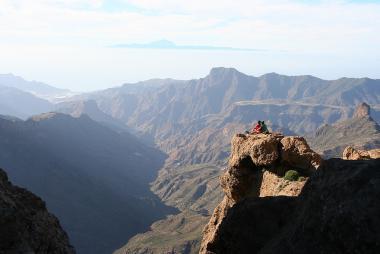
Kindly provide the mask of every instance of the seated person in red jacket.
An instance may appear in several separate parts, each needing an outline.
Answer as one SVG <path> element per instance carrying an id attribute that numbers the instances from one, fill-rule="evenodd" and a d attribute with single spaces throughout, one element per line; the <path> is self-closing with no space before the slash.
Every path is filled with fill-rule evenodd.
<path id="1" fill-rule="evenodd" d="M 251 131 L 251 133 L 255 134 L 262 133 L 262 128 L 261 121 L 258 121 L 256 125 Z"/>
<path id="2" fill-rule="evenodd" d="M 256 125 L 254 127 L 253 126 L 251 131 L 245 131 L 246 134 L 257 134 L 262 133 L 262 126 L 261 121 L 258 121 Z"/>

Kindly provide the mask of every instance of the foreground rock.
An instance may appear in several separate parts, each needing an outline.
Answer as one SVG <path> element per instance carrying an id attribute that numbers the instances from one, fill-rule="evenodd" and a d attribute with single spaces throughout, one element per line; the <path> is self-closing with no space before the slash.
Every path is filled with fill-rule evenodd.
<path id="1" fill-rule="evenodd" d="M 339 159 L 331 159 L 326 162 L 307 182 L 301 194 L 297 199 L 293 209 L 288 209 L 283 221 L 284 226 L 274 232 L 273 238 L 267 238 L 262 243 L 262 248 L 255 251 L 243 252 L 239 253 L 311 253 L 380 253 L 380 206 L 379 202 L 380 194 L 380 160 L 352 161 L 346 161 Z M 260 236 L 260 231 L 254 233 Z M 246 246 L 248 251 L 250 247 Z"/>
<path id="2" fill-rule="evenodd" d="M 373 159 L 380 159 L 380 149 L 364 150 L 357 149 L 351 146 L 347 146 L 343 152 L 343 159 L 348 160 L 354 160 Z"/>
<path id="3" fill-rule="evenodd" d="M 0 253 L 45 253 L 70 254 L 75 252 L 69 241 L 68 236 L 61 227 L 58 219 L 47 211 L 45 204 L 41 199 L 30 192 L 26 190 L 12 185 L 8 180 L 6 173 L 0 169 Z"/>
<path id="4" fill-rule="evenodd" d="M 252 146 L 271 144 L 275 140 L 280 140 L 281 145 L 277 146 L 278 151 L 257 147 L 245 147 L 245 142 L 236 140 L 244 137 L 234 137 L 232 144 L 243 147 L 232 147 L 230 165 L 234 165 L 221 177 L 221 185 L 225 193 L 224 199 L 215 210 L 208 224 L 205 228 L 200 253 L 213 254 L 238 253 L 242 254 L 261 253 L 271 254 L 278 253 L 292 254 L 297 253 L 380 253 L 380 205 L 378 201 L 380 197 L 380 160 L 361 160 L 353 161 L 338 159 L 332 159 L 322 162 L 315 153 L 309 150 L 307 144 L 298 137 L 291 138 L 274 135 L 268 135 L 258 142 L 253 142 L 252 139 L 260 139 L 260 137 L 245 137 Z M 277 184 L 276 177 L 281 176 L 282 170 L 290 165 L 309 178 L 305 185 L 292 188 L 283 196 L 275 196 L 280 194 L 273 187 Z M 250 158 L 253 154 L 256 158 L 256 165 Z M 283 145 L 282 140 L 289 140 L 289 145 Z M 283 156 L 289 150 L 293 156 Z M 268 156 L 259 153 L 270 152 Z"/>
<path id="5" fill-rule="evenodd" d="M 221 226 L 230 212 L 231 208 L 248 198 L 254 198 L 266 196 L 277 195 L 295 196 L 300 193 L 307 177 L 317 169 L 322 163 L 321 157 L 310 149 L 304 138 L 300 137 L 287 137 L 277 134 L 244 135 L 240 134 L 235 136 L 232 140 L 231 156 L 229 162 L 229 169 L 221 176 L 220 180 L 221 186 L 225 194 L 223 201 L 216 208 L 213 215 L 204 230 L 200 253 L 220 253 L 214 251 L 219 242 Z M 288 169 L 296 170 L 305 178 L 302 182 L 291 182 L 281 178 Z"/>

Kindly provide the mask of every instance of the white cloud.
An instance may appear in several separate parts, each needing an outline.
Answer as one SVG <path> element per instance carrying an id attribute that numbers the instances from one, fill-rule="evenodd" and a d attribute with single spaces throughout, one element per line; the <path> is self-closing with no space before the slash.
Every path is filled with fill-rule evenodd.
<path id="1" fill-rule="evenodd" d="M 202 45 L 227 46 L 239 48 L 256 48 L 267 49 L 274 52 L 287 52 L 293 54 L 325 55 L 342 59 L 346 56 L 350 56 L 353 62 L 368 60 L 372 64 L 380 59 L 378 47 L 380 43 L 380 4 L 368 3 L 350 3 L 343 1 L 322 1 L 311 4 L 287 0 L 271 1 L 249 0 L 194 0 L 190 1 L 170 0 L 116 0 L 124 1 L 126 8 L 110 12 L 103 7 L 110 2 L 103 0 L 0 0 L 0 58 L 3 62 L 15 60 L 10 57 L 18 54 L 21 62 L 22 57 L 38 57 L 32 50 L 38 48 L 38 53 L 43 54 L 43 48 L 49 48 L 48 54 L 52 54 L 54 48 L 66 59 L 65 53 L 71 48 L 93 48 L 94 55 L 98 51 L 94 48 L 123 43 L 143 43 L 165 38 L 183 45 Z M 88 50 L 82 57 L 77 49 L 77 54 L 70 55 L 72 59 L 93 56 Z M 250 58 L 243 58 L 247 67 L 250 63 Z M 50 57 L 44 56 L 46 60 L 40 63 L 46 65 Z M 293 61 L 294 55 L 288 55 L 289 62 Z M 324 62 L 329 63 L 331 59 L 326 58 Z M 276 66 L 274 57 L 272 66 Z M 265 64 L 269 67 L 268 58 Z M 319 63 L 324 64 L 320 58 Z M 135 54 L 134 61 L 138 58 Z M 226 63 L 219 59 L 220 63 Z M 1 51 L 7 50 L 6 54 Z M 205 59 L 204 55 L 200 58 Z"/>
<path id="2" fill-rule="evenodd" d="M 149 12 L 149 14 L 128 9 L 117 12 L 107 12 L 101 8 L 105 1 L 99 0 L 1 0 L 0 5 L 0 39 L 5 40 L 12 38 L 15 43 L 35 42 L 44 43 L 65 43 L 102 44 L 132 42 L 145 42 L 158 39 L 165 38 L 181 43 L 212 44 L 223 46 L 247 47 L 292 50 L 296 49 L 305 50 L 323 50 L 340 45 L 351 47 L 368 41 L 379 42 L 380 38 L 380 4 L 359 4 L 329 1 L 316 4 L 304 4 L 293 1 L 271 1 L 249 0 L 232 1 L 222 0 L 194 0 L 190 1 L 160 0 L 122 0 Z"/>

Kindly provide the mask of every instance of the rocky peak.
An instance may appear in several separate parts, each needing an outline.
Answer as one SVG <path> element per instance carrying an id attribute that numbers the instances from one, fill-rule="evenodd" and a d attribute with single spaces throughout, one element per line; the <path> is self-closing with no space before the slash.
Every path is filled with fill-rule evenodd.
<path id="1" fill-rule="evenodd" d="M 245 75 L 234 68 L 219 67 L 215 67 L 210 70 L 209 76 L 213 78 L 223 78 L 231 76 L 238 74 Z"/>
<path id="2" fill-rule="evenodd" d="M 200 253 L 208 253 L 213 247 L 218 237 L 219 228 L 230 208 L 247 198 L 275 195 L 286 195 L 291 196 L 298 195 L 301 191 L 305 181 L 286 182 L 281 178 L 288 169 L 297 170 L 302 176 L 307 177 L 319 167 L 323 163 L 321 158 L 316 152 L 312 151 L 303 137 L 293 136 L 285 136 L 278 134 L 264 134 L 250 135 L 238 134 L 233 137 L 231 144 L 231 153 L 228 166 L 228 170 L 220 177 L 220 183 L 225 195 L 223 201 L 217 206 L 208 224 L 205 228 Z M 279 187 L 279 184 L 285 184 L 289 187 L 289 193 L 284 193 L 274 192 L 273 190 Z"/>
<path id="3" fill-rule="evenodd" d="M 364 103 L 361 103 L 357 106 L 353 116 L 355 118 L 359 118 L 366 117 L 370 116 L 370 106 L 367 104 L 363 102 Z"/>
<path id="4" fill-rule="evenodd" d="M 5 172 L 0 169 L 0 253 L 65 253 L 70 254 L 75 252 L 69 241 L 67 234 L 61 227 L 58 219 L 47 211 L 44 201 L 27 190 L 14 186 L 10 183 Z"/>

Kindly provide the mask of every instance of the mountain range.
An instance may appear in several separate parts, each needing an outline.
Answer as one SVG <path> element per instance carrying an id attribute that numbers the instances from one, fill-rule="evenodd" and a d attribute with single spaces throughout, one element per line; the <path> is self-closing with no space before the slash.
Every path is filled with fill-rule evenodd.
<path id="1" fill-rule="evenodd" d="M 53 102 L 57 100 L 61 99 L 65 97 L 74 95 L 74 93 L 67 89 L 61 89 L 41 82 L 35 81 L 28 81 L 18 76 L 14 75 L 10 73 L 8 74 L 0 74 L 0 85 L 15 88 L 25 92 L 27 92 L 37 97 Z"/>
<path id="2" fill-rule="evenodd" d="M 220 68 L 213 68 L 205 78 L 190 80 L 156 79 L 136 83 L 66 98 L 65 101 L 81 101 L 94 100 L 101 111 L 138 131 L 143 135 L 151 138 L 166 151 L 170 150 L 172 141 L 167 143 L 162 141 L 174 132 L 183 132 L 189 129 L 193 132 L 197 132 L 202 129 L 205 124 L 211 127 L 229 122 L 249 124 L 257 118 L 267 119 L 271 125 L 300 134 L 311 133 L 324 124 L 331 124 L 339 120 L 348 119 L 353 112 L 356 105 L 361 102 L 367 102 L 373 109 L 372 115 L 375 121 L 379 121 L 379 80 L 366 78 L 343 78 L 336 80 L 324 80 L 311 76 L 287 76 L 274 73 L 267 74 L 257 77 L 246 75 L 232 68 Z M 66 103 L 62 103 L 55 106 L 55 110 L 66 108 L 65 112 L 70 113 L 68 107 L 77 112 L 78 103 L 70 106 Z M 10 75 L 1 75 L 7 77 L 1 84 L 8 80 L 7 86 L 20 89 L 21 85 L 13 85 L 9 80 L 16 80 L 23 79 Z M 33 90 L 38 91 L 40 83 L 31 81 L 30 87 L 37 86 Z M 181 131 L 176 130 L 181 127 Z"/>
<path id="3" fill-rule="evenodd" d="M 4 128 L 0 133 L 6 142 L 1 147 L 5 152 L 0 160 L 11 172 L 15 167 L 14 174 L 8 172 L 15 183 L 29 188 L 46 200 L 47 204 L 62 222 L 78 252 L 95 251 L 102 253 L 120 248 L 119 253 L 161 253 L 169 250 L 175 253 L 196 253 L 199 249 L 200 231 L 223 196 L 218 183 L 218 177 L 225 166 L 230 150 L 230 140 L 233 135 L 250 129 L 257 120 L 265 120 L 272 131 L 292 135 L 308 135 L 312 146 L 327 157 L 341 156 L 340 151 L 351 130 L 357 134 L 350 144 L 375 146 L 379 144 L 378 128 L 376 122 L 380 121 L 380 80 L 365 78 L 343 78 L 336 80 L 325 80 L 310 76 L 288 76 L 272 73 L 256 77 L 243 74 L 235 69 L 218 67 L 212 69 L 205 78 L 189 80 L 155 79 L 73 96 L 60 100 L 49 109 L 60 113 L 45 114 L 33 117 L 26 121 L 3 117 Z M 97 207 L 108 208 L 94 216 L 99 219 L 102 212 L 115 220 L 102 218 L 102 226 L 110 223 L 108 227 L 90 231 L 99 234 L 90 240 L 79 234 L 71 221 L 81 221 L 83 217 L 68 221 L 65 216 L 70 213 L 54 203 L 65 195 L 50 197 L 46 193 L 59 186 L 70 189 L 71 184 L 103 197 L 99 200 L 91 200 L 91 205 L 78 214 L 84 214 Z M 372 108 L 371 117 L 353 118 L 356 106 L 364 101 Z M 24 165 L 33 165 L 40 177 L 30 179 Z M 164 215 L 175 212 L 159 202 L 179 209 L 176 213 L 164 218 Z M 65 181 L 55 182 L 55 175 L 64 173 Z M 41 177 L 54 171 L 52 179 L 44 182 Z M 100 248 L 99 239 L 107 239 L 107 246 Z M 41 191 L 42 186 L 48 182 L 56 183 Z M 121 208 L 115 217 L 111 210 L 116 207 Z M 15 115 L 7 109 L 3 106 L 4 114 Z M 146 211 L 143 217 L 136 217 L 140 211 Z M 139 225 L 126 229 L 137 220 Z M 83 220 L 84 225 L 93 226 L 89 221 Z M 157 219 L 148 232 L 148 225 Z M 104 190 L 99 193 L 98 186 L 104 186 Z M 138 207 L 135 213 L 130 211 L 133 207 Z M 126 244 L 135 233 L 141 233 L 134 237 Z M 360 132 L 363 127 L 366 131 Z"/>

